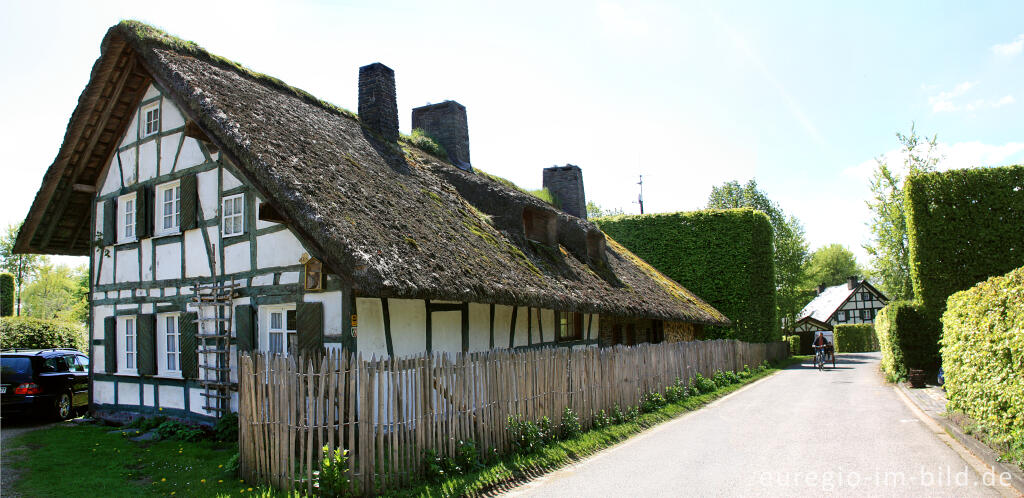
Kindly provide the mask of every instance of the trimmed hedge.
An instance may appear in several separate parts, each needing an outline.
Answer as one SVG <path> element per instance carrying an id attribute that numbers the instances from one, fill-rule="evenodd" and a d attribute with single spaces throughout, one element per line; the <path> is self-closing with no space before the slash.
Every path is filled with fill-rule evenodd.
<path id="1" fill-rule="evenodd" d="M 749 342 L 769 342 L 779 338 L 775 326 L 775 305 L 776 295 L 774 269 L 772 228 L 766 215 L 748 208 L 599 218 L 593 220 L 604 232 L 667 276 L 678 282 L 727 316 L 734 324 L 730 327 L 706 327 L 706 337 L 738 339 Z"/>
<path id="2" fill-rule="evenodd" d="M 18 348 L 37 349 L 68 347 L 75 348 L 83 352 L 88 352 L 87 333 L 81 325 L 75 323 L 57 320 L 41 319 L 21 316 L 23 317 L 8 317 L 0 318 L 0 349 Z"/>
<path id="3" fill-rule="evenodd" d="M 945 385 L 950 409 L 961 411 L 979 423 L 998 442 L 1024 448 L 1024 331 L 1024 268 L 1019 268 L 1003 276 L 991 278 L 970 289 L 952 295 L 942 318 L 943 334 L 941 351 L 945 376 Z"/>
<path id="4" fill-rule="evenodd" d="M 837 352 L 845 353 L 862 352 L 870 352 L 879 351 L 879 345 L 873 324 L 839 324 L 834 326 L 833 330 L 835 347 Z"/>
<path id="5" fill-rule="evenodd" d="M 789 345 L 791 355 L 799 355 L 800 353 L 801 339 L 799 335 L 791 335 L 786 338 Z"/>
<path id="6" fill-rule="evenodd" d="M 946 308 L 947 298 L 954 293 L 969 288 L 990 277 L 1004 274 L 1024 264 L 1024 191 L 1024 165 L 994 168 L 963 169 L 914 175 L 907 178 L 905 188 L 910 271 L 916 300 L 920 301 L 926 312 L 938 321 Z"/>
<path id="7" fill-rule="evenodd" d="M 881 367 L 891 382 L 906 379 L 909 369 L 921 369 L 931 372 L 937 371 L 939 354 L 938 344 L 934 339 L 941 325 L 925 313 L 919 303 L 904 301 L 893 301 L 880 310 L 875 320 L 875 327 L 881 351 Z"/>
<path id="8" fill-rule="evenodd" d="M 15 296 L 14 287 L 14 276 L 9 273 L 0 273 L 0 317 L 12 316 L 14 313 L 14 300 Z"/>

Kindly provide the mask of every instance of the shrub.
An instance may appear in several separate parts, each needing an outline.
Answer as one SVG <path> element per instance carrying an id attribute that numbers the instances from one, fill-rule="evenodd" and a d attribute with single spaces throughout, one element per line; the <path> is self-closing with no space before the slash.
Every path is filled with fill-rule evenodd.
<path id="1" fill-rule="evenodd" d="M 583 432 L 582 427 L 580 423 L 579 418 L 571 408 L 566 407 L 563 413 L 560 428 L 560 435 L 561 439 L 571 439 L 580 436 Z"/>
<path id="2" fill-rule="evenodd" d="M 922 369 L 928 371 L 937 371 L 939 349 L 935 338 L 940 325 L 924 313 L 919 304 L 913 302 L 898 301 L 890 303 L 880 311 L 876 317 L 875 324 L 881 352 L 881 367 L 890 381 L 906 379 L 909 369 Z"/>
<path id="3" fill-rule="evenodd" d="M 879 351 L 879 345 L 873 324 L 841 324 L 835 326 L 833 331 L 834 335 L 834 344 L 837 352 L 849 353 L 854 352 L 868 352 Z"/>
<path id="4" fill-rule="evenodd" d="M 796 355 L 800 354 L 801 338 L 799 335 L 791 335 L 786 338 L 789 345 L 790 350 L 791 354 Z"/>
<path id="5" fill-rule="evenodd" d="M 448 161 L 448 154 L 444 147 L 432 137 L 427 134 L 424 130 L 418 128 L 413 130 L 411 136 L 408 137 L 409 142 L 415 147 L 427 153 L 444 160 Z"/>
<path id="6" fill-rule="evenodd" d="M 238 417 L 236 413 L 231 412 L 218 419 L 214 426 L 213 431 L 215 439 L 219 441 L 229 442 L 238 441 L 238 431 L 239 427 L 238 422 Z"/>
<path id="7" fill-rule="evenodd" d="M 316 479 L 317 488 L 321 496 L 336 497 L 346 496 L 351 494 L 350 482 L 346 475 L 347 468 L 348 450 L 336 449 L 331 453 L 328 446 L 325 445 L 322 450 L 322 468 Z"/>
<path id="8" fill-rule="evenodd" d="M 713 380 L 716 388 L 722 388 L 727 386 L 731 384 L 729 380 L 725 375 L 723 371 L 719 370 L 714 373 Z"/>
<path id="9" fill-rule="evenodd" d="M 21 316 L 0 318 L 0 349 L 20 348 L 33 349 L 64 348 L 74 348 L 83 352 L 88 352 L 87 334 L 81 325 L 65 321 L 33 318 Z"/>
<path id="10" fill-rule="evenodd" d="M 0 273 L 0 317 L 4 317 L 13 316 L 15 307 L 14 302 L 15 296 L 14 277 L 11 273 Z"/>
<path id="11" fill-rule="evenodd" d="M 613 423 L 612 417 L 607 414 L 604 410 L 600 410 L 594 417 L 593 424 L 594 429 L 598 429 L 609 426 Z"/>
<path id="12" fill-rule="evenodd" d="M 709 210 L 681 213 L 606 217 L 593 220 L 608 235 L 670 278 L 681 284 L 728 317 L 733 325 L 729 327 L 705 327 L 707 338 L 731 338 L 751 342 L 768 342 L 778 339 L 775 327 L 775 305 L 776 295 L 772 228 L 765 214 L 749 209 Z"/>
<path id="13" fill-rule="evenodd" d="M 143 416 L 134 419 L 130 423 L 126 424 L 126 427 L 136 428 L 143 432 L 147 432 L 158 427 L 168 419 L 163 416 L 147 417 Z"/>
<path id="14" fill-rule="evenodd" d="M 690 390 L 698 394 L 706 394 L 714 391 L 717 387 L 713 380 L 705 377 L 699 373 L 696 373 L 693 379 L 691 379 L 690 386 Z"/>
<path id="15" fill-rule="evenodd" d="M 506 425 L 506 429 L 509 433 L 513 451 L 520 454 L 529 454 L 535 452 L 544 442 L 544 438 L 540 429 L 537 424 L 517 417 L 509 416 Z"/>
<path id="16" fill-rule="evenodd" d="M 1000 277 L 993 277 L 969 290 L 956 293 L 949 298 L 946 310 L 942 318 L 943 330 L 941 353 L 945 376 L 945 385 L 950 408 L 961 411 L 976 421 L 996 442 L 1014 447 L 1024 448 L 1024 332 L 1024 266 Z"/>
<path id="17" fill-rule="evenodd" d="M 618 404 L 615 404 L 610 415 L 611 419 L 614 424 L 619 424 L 623 423 L 627 421 L 626 414 L 622 412 Z"/>
<path id="18" fill-rule="evenodd" d="M 640 412 L 645 413 L 653 412 L 666 404 L 665 398 L 661 394 L 656 391 L 650 391 L 652 392 L 645 393 L 641 395 L 639 408 Z"/>
<path id="19" fill-rule="evenodd" d="M 666 387 L 664 396 L 667 403 L 674 403 L 684 400 L 688 394 L 687 390 L 681 378 L 677 378 L 674 384 Z"/>
<path id="20" fill-rule="evenodd" d="M 163 439 L 172 439 L 190 442 L 194 442 L 200 440 L 204 436 L 204 432 L 201 428 L 191 425 L 172 420 L 166 420 L 155 429 Z"/>

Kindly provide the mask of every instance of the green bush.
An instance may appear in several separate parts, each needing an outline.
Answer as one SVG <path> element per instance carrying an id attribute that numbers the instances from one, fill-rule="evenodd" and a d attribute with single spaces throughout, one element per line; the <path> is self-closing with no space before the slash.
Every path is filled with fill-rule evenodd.
<path id="1" fill-rule="evenodd" d="M 423 129 L 416 128 L 408 138 L 409 142 L 415 147 L 436 157 L 448 161 L 448 154 L 444 147 L 432 137 L 427 134 Z"/>
<path id="2" fill-rule="evenodd" d="M 942 318 L 943 334 L 941 351 L 949 408 L 963 412 L 984 428 L 995 441 L 1013 447 L 1024 448 L 1024 331 L 1024 266 L 1000 277 L 993 277 L 970 289 L 952 295 Z"/>
<path id="3" fill-rule="evenodd" d="M 6 317 L 0 318 L 0 349 L 20 348 L 31 349 L 64 348 L 73 348 L 88 353 L 88 345 L 86 332 L 81 325 L 65 321 L 22 317 Z"/>
<path id="4" fill-rule="evenodd" d="M 786 338 L 792 355 L 799 355 L 800 351 L 801 339 L 799 335 L 791 335 Z"/>
<path id="5" fill-rule="evenodd" d="M 583 432 L 578 416 L 570 407 L 566 407 L 563 412 L 562 419 L 560 426 L 560 435 L 562 439 L 571 439 L 580 436 Z"/>
<path id="6" fill-rule="evenodd" d="M 879 351 L 879 345 L 873 324 L 839 324 L 834 327 L 834 344 L 837 352 L 845 353 L 862 352 L 870 352 Z"/>
<path id="7" fill-rule="evenodd" d="M 338 448 L 331 452 L 328 446 L 322 447 L 322 468 L 319 474 L 317 474 L 317 488 L 321 496 L 340 497 L 352 494 L 351 489 L 350 482 L 347 476 L 347 468 L 348 450 L 343 450 Z"/>
<path id="8" fill-rule="evenodd" d="M 906 379 L 909 369 L 921 369 L 931 372 L 937 371 L 939 347 L 935 338 L 940 327 L 939 323 L 927 315 L 917 302 L 895 301 L 890 303 L 879 312 L 874 321 L 881 352 L 881 367 L 890 381 Z"/>
<path id="9" fill-rule="evenodd" d="M 593 220 L 608 235 L 670 278 L 678 282 L 727 316 L 734 324 L 729 327 L 705 327 L 706 338 L 731 338 L 751 342 L 770 342 L 778 338 L 775 328 L 775 305 L 776 295 L 772 228 L 766 215 L 750 209 L 730 209 L 726 210 L 706 210 L 693 212 L 598 218 Z"/>
<path id="10" fill-rule="evenodd" d="M 213 428 L 213 433 L 216 440 L 227 442 L 236 442 L 238 438 L 239 423 L 237 414 L 233 412 L 229 412 L 217 420 Z"/>
<path id="11" fill-rule="evenodd" d="M 14 315 L 14 301 L 15 297 L 14 276 L 9 273 L 0 273 L 0 317 L 6 317 Z"/>
<path id="12" fill-rule="evenodd" d="M 955 170 L 915 175 L 907 178 L 905 188 L 910 271 L 916 300 L 921 302 L 924 311 L 938 322 L 944 312 L 948 297 L 956 292 L 967 289 L 990 277 L 1004 274 L 1024 264 L 1024 204 L 1024 166 Z M 937 342 L 941 330 L 935 329 Z"/>

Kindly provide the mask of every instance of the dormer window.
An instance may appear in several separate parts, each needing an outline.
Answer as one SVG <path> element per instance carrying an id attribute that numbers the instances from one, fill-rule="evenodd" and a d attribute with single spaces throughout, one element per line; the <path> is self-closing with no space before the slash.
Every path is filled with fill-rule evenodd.
<path id="1" fill-rule="evenodd" d="M 527 239 L 547 245 L 557 245 L 557 218 L 556 213 L 530 207 L 524 207 L 522 217 L 523 222 L 524 234 Z"/>
<path id="2" fill-rule="evenodd" d="M 587 256 L 590 263 L 605 262 L 605 258 L 606 240 L 603 232 L 599 230 L 589 230 L 586 235 Z"/>
<path id="3" fill-rule="evenodd" d="M 160 131 L 161 109 L 160 109 L 159 101 L 142 108 L 141 115 L 143 119 L 142 124 L 142 139 L 156 134 Z"/>

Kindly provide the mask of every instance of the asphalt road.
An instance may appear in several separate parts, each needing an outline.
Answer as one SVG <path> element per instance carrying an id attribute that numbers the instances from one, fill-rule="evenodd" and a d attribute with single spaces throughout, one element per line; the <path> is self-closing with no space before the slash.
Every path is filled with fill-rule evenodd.
<path id="1" fill-rule="evenodd" d="M 983 483 L 999 477 L 981 474 L 917 418 L 891 386 L 886 385 L 878 372 L 878 353 L 840 355 L 836 369 L 820 372 L 807 365 L 794 367 L 769 377 L 695 412 L 662 425 L 574 465 L 552 473 L 510 491 L 511 496 L 855 496 L 999 496 L 998 490 Z"/>

